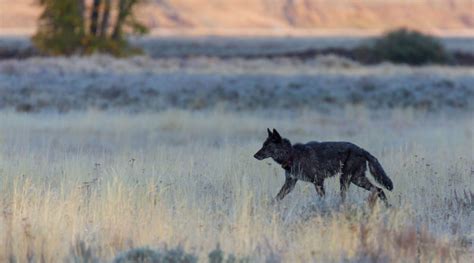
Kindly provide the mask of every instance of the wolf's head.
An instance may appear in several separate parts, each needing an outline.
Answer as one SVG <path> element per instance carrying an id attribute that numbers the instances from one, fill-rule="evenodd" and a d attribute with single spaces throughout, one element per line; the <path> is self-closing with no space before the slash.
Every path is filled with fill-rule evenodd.
<path id="1" fill-rule="evenodd" d="M 288 159 L 291 153 L 292 149 L 291 143 L 288 139 L 282 138 L 278 132 L 273 128 L 273 132 L 268 129 L 267 128 L 268 136 L 264 143 L 262 147 L 254 156 L 256 159 L 261 160 L 271 157 L 273 159 L 277 162 L 281 163 Z"/>

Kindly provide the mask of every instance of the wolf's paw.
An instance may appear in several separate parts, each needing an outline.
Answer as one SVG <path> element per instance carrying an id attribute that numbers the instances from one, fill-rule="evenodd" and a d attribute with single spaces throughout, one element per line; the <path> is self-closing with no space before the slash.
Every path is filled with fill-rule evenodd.
<path id="1" fill-rule="evenodd" d="M 274 206 L 278 205 L 278 200 L 276 198 L 272 198 L 268 203 L 268 205 L 273 207 Z"/>
<path id="2" fill-rule="evenodd" d="M 269 207 L 273 207 L 273 208 L 277 207 L 281 204 L 281 200 L 279 200 L 279 199 L 275 197 L 276 198 L 271 198 L 267 203 Z"/>

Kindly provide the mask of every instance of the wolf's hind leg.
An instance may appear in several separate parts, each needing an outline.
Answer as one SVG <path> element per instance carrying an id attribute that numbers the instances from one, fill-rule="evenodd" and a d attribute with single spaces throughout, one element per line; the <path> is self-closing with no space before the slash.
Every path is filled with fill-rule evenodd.
<path id="1" fill-rule="evenodd" d="M 340 191 L 341 199 L 342 203 L 344 203 L 346 199 L 346 193 L 349 188 L 351 176 L 350 173 L 346 172 L 343 172 L 340 177 Z"/>
<path id="2" fill-rule="evenodd" d="M 363 165 L 360 165 L 359 159 L 354 158 L 350 160 L 347 160 L 343 167 L 342 172 L 340 176 L 340 191 L 342 203 L 344 203 L 346 198 L 346 193 L 349 188 L 351 182 L 353 178 L 358 177 L 364 176 L 366 171 L 366 166 L 365 161 L 362 161 Z"/>
<path id="3" fill-rule="evenodd" d="M 297 180 L 289 177 L 286 177 L 285 183 L 284 184 L 279 192 L 276 197 L 277 200 L 281 200 L 289 193 L 293 190 L 296 184 Z"/>
<path id="4" fill-rule="evenodd" d="M 357 177 L 353 177 L 351 181 L 353 183 L 356 185 L 365 189 L 372 192 L 372 194 L 376 194 L 387 206 L 389 205 L 385 194 L 382 189 L 375 186 L 369 181 L 369 179 L 364 176 L 359 176 Z"/>
<path id="5" fill-rule="evenodd" d="M 351 182 L 351 178 L 360 175 L 364 175 L 366 168 L 365 160 L 361 160 L 358 156 L 354 155 L 351 151 L 348 151 L 347 156 L 342 164 L 341 170 L 340 181 L 340 190 L 341 200 L 343 204 L 346 199 L 346 193 L 349 188 Z M 364 165 L 360 165 L 361 162 Z"/>

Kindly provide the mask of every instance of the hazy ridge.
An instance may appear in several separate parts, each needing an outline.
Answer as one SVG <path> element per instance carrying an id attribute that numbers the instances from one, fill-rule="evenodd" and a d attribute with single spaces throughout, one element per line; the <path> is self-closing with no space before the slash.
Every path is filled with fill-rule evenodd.
<path id="1" fill-rule="evenodd" d="M 467 0 L 419 0 L 415 1 L 393 0 L 386 1 L 378 0 L 357 1 L 353 0 L 324 1 L 318 0 L 229 0 L 225 1 L 215 0 L 153 0 L 146 4 L 140 11 L 140 16 L 154 31 L 179 30 L 186 32 L 190 31 L 196 33 L 237 33 L 244 34 L 277 33 L 282 31 L 287 33 L 296 32 L 303 34 L 315 31 L 338 32 L 338 30 L 360 32 L 377 32 L 399 27 L 409 27 L 440 34 L 451 31 L 461 33 L 472 32 L 474 28 L 474 18 L 472 14 L 474 7 L 473 1 Z M 0 0 L 0 33 L 34 32 L 36 25 L 36 19 L 40 12 L 38 4 L 32 0 L 24 0 L 12 1 Z"/>

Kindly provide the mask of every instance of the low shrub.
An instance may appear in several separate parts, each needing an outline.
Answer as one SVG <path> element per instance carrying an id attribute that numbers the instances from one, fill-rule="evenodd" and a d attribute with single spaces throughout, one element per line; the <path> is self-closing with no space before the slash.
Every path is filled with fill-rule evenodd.
<path id="1" fill-rule="evenodd" d="M 374 41 L 373 45 L 359 48 L 359 53 L 367 55 L 367 53 L 371 53 L 374 58 L 367 58 L 368 62 L 373 62 L 388 61 L 396 63 L 403 63 L 413 65 L 436 64 L 446 64 L 451 62 L 450 56 L 439 40 L 431 36 L 415 31 L 404 29 L 399 29 L 387 33 Z"/>

